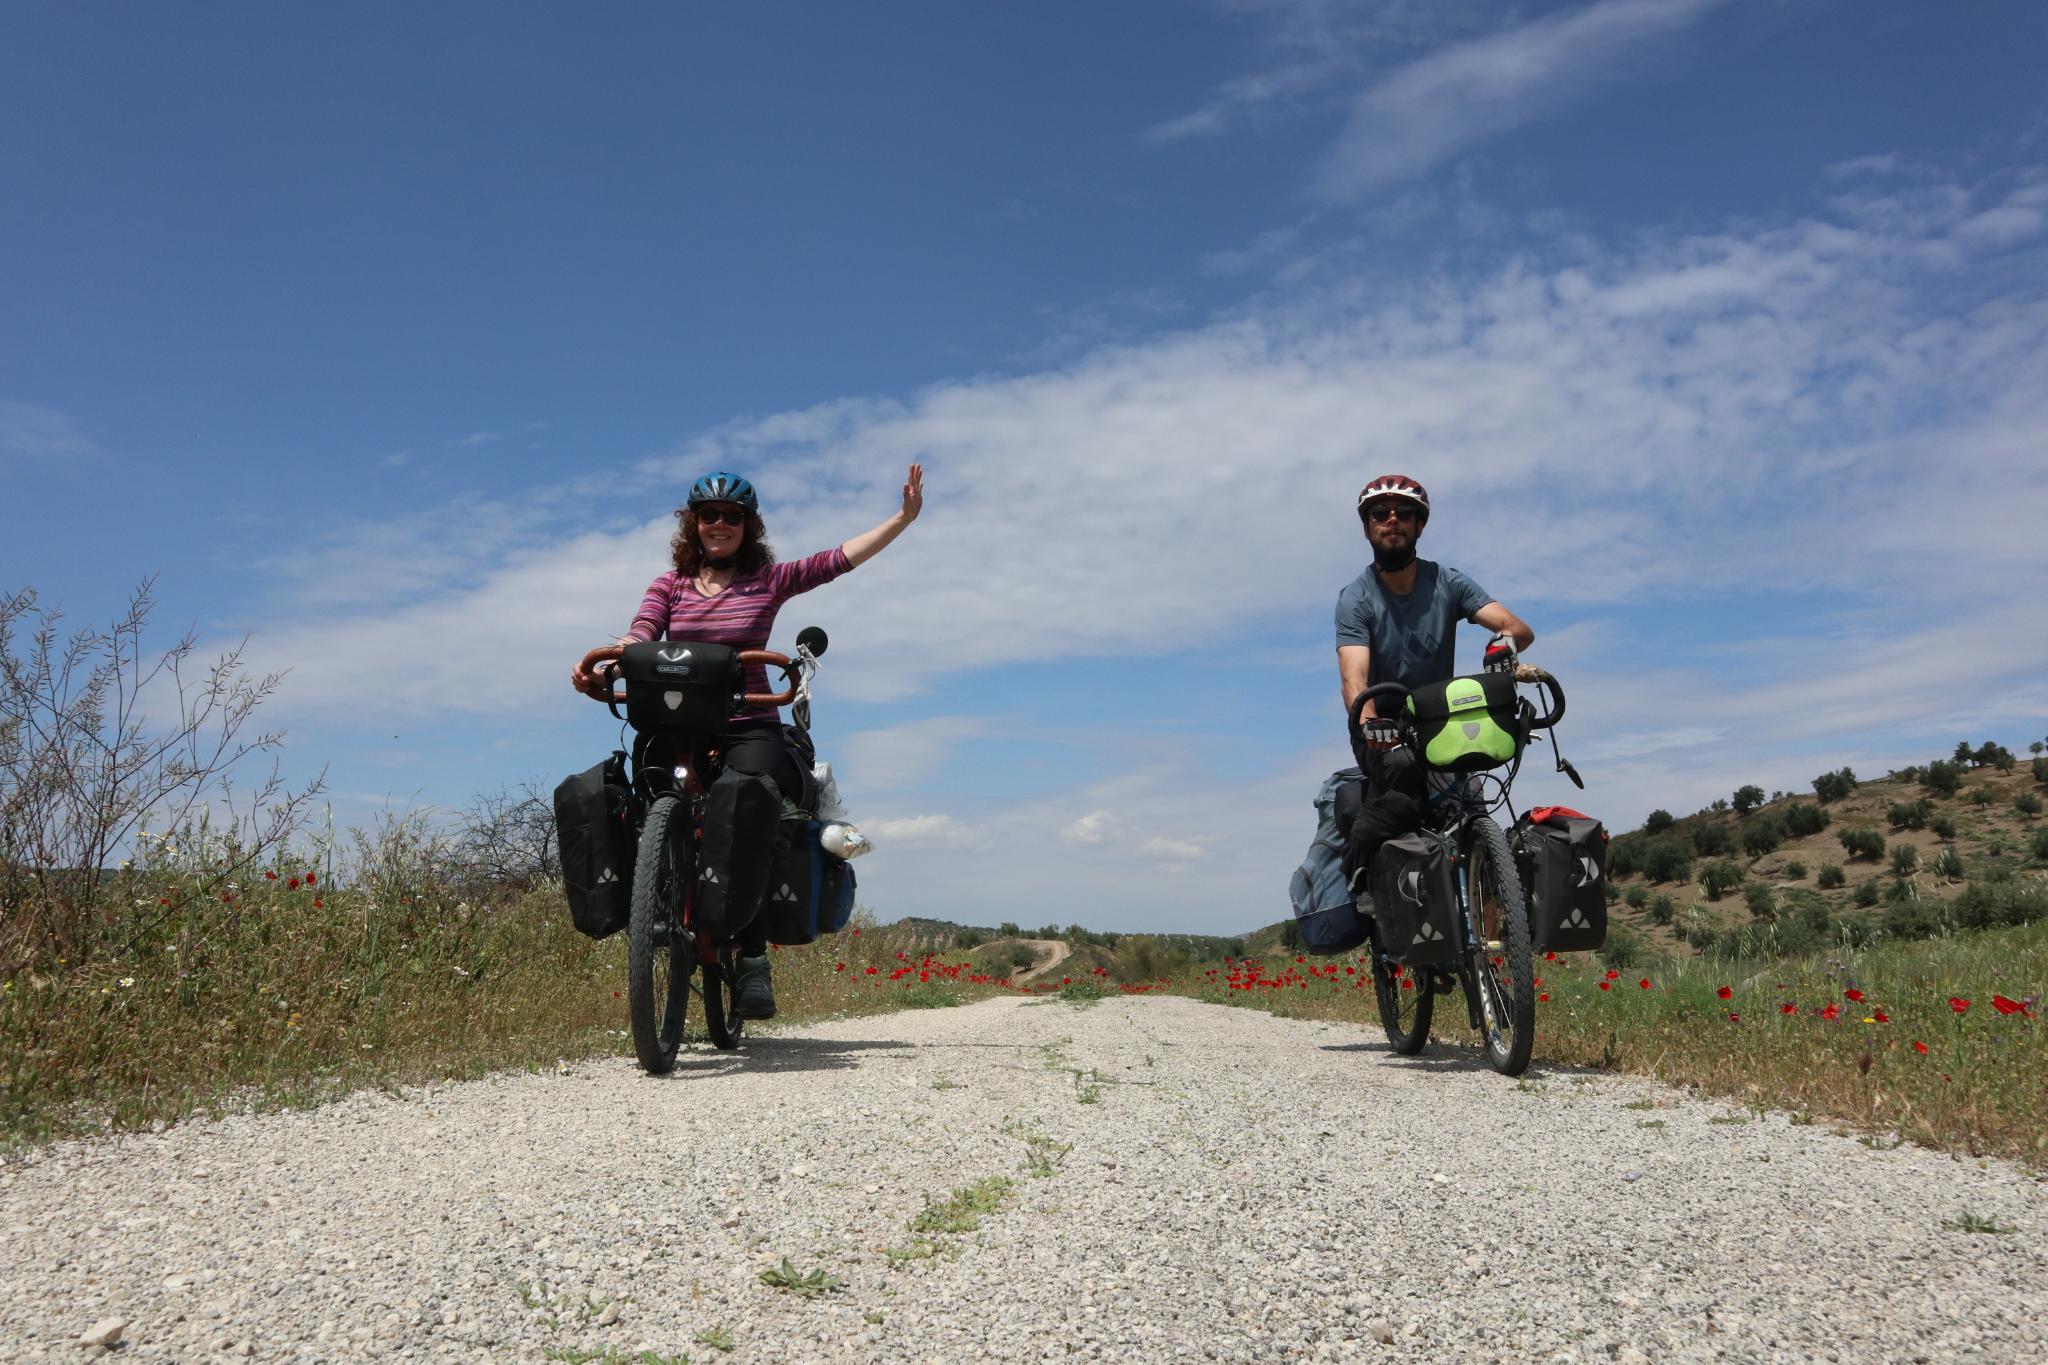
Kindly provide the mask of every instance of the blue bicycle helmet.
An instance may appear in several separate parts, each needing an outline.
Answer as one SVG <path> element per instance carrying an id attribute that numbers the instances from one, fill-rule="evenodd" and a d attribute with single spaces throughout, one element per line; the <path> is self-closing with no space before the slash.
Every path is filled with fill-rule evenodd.
<path id="1" fill-rule="evenodd" d="M 686 505 L 692 507 L 702 503 L 713 502 L 736 503 L 750 513 L 758 513 L 759 507 L 757 495 L 751 483 L 742 476 L 720 470 L 701 477 L 691 486 Z"/>

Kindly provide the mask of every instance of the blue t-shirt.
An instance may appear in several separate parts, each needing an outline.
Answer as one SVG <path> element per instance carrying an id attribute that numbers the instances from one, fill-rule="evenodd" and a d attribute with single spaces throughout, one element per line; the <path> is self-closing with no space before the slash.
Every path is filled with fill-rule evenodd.
<path id="1" fill-rule="evenodd" d="M 1368 686 L 1389 680 L 1413 688 L 1455 677 L 1455 629 L 1493 599 L 1475 582 L 1457 570 L 1417 559 L 1414 587 L 1405 595 L 1388 592 L 1371 566 L 1341 591 L 1336 608 L 1337 646 L 1362 645 L 1371 651 Z"/>

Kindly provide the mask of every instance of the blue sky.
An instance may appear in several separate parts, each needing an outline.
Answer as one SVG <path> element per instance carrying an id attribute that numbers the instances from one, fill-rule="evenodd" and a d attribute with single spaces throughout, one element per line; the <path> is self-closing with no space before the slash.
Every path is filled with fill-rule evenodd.
<path id="1" fill-rule="evenodd" d="M 0 36 L 0 575 L 91 621 L 156 572 L 164 637 L 184 622 L 291 675 L 269 709 L 295 776 L 326 770 L 340 821 L 391 805 L 457 807 L 477 791 L 587 766 L 616 728 L 562 683 L 571 658 L 622 627 L 662 560 L 668 510 L 696 472 L 731 466 L 756 479 L 784 554 L 835 544 L 885 516 L 909 460 L 928 466 L 926 518 L 874 564 L 784 611 L 778 643 L 812 620 L 834 631 L 817 719 L 856 813 L 877 838 L 862 893 L 879 914 L 1231 931 L 1280 918 L 1319 777 L 1344 761 L 1329 624 L 1336 591 L 1366 563 L 1350 503 L 1371 474 L 1402 469 L 1429 483 L 1439 509 L 1421 549 L 1465 570 L 1532 622 L 1573 700 L 1561 737 L 1591 786 L 1579 803 L 1624 828 L 1656 805 L 1689 810 L 1745 781 L 1796 788 L 1827 767 L 1916 761 L 1966 735 L 2022 743 L 2048 732 L 2042 527 L 2048 506 L 2048 10 L 2023 2 L 1621 0 L 1559 5 L 1193 1 L 1105 6 L 8 6 Z M 1569 793 L 1532 762 L 1525 799 Z"/>

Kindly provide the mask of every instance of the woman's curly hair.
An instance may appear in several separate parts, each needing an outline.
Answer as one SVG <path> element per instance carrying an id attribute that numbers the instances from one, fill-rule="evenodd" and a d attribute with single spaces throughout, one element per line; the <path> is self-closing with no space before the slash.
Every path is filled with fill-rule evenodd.
<path id="1" fill-rule="evenodd" d="M 671 541 L 672 563 L 679 574 L 692 577 L 706 560 L 694 512 L 686 507 L 676 510 L 679 526 Z M 772 546 L 765 536 L 765 526 L 757 511 L 748 510 L 746 514 L 743 543 L 735 558 L 739 572 L 754 572 L 776 563 Z"/>

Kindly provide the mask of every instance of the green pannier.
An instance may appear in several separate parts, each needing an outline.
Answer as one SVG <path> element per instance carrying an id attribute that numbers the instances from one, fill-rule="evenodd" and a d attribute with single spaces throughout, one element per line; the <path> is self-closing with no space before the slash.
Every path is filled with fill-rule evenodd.
<path id="1" fill-rule="evenodd" d="M 1425 763 L 1433 769 L 1458 773 L 1482 771 L 1506 765 L 1518 757 L 1529 736 L 1511 674 L 1487 673 L 1419 687 L 1411 693 L 1407 707 Z"/>

